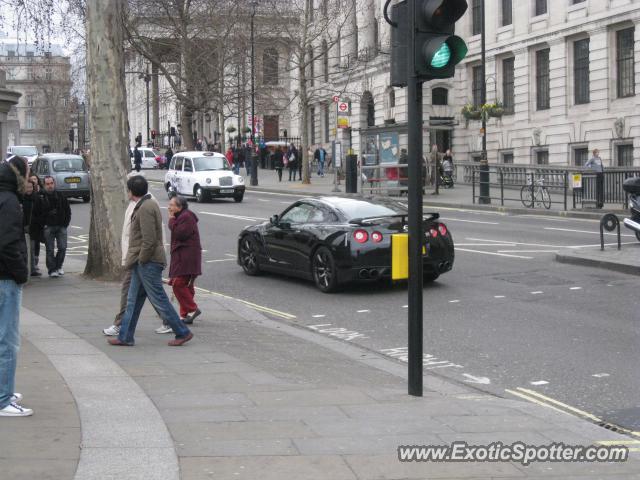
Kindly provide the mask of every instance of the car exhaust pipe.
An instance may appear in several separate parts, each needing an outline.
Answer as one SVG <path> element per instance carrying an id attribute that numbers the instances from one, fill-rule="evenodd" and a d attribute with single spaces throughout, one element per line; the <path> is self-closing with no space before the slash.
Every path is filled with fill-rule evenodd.
<path id="1" fill-rule="evenodd" d="M 359 277 L 362 279 L 369 279 L 369 271 L 366 269 L 361 269 L 359 272 Z"/>
<path id="2" fill-rule="evenodd" d="M 637 232 L 640 232 L 640 223 L 637 222 L 629 218 L 625 218 L 623 222 L 626 227 Z"/>
<path id="3" fill-rule="evenodd" d="M 369 273 L 371 279 L 375 280 L 379 278 L 380 274 L 378 270 L 374 269 L 372 269 Z"/>

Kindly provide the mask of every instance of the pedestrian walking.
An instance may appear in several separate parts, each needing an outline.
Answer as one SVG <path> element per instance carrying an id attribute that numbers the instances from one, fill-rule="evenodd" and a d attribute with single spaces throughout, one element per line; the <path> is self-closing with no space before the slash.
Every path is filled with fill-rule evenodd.
<path id="1" fill-rule="evenodd" d="M 165 169 L 169 169 L 170 164 L 173 157 L 174 153 L 170 146 L 169 146 L 165 152 L 165 166 L 164 164 Z"/>
<path id="2" fill-rule="evenodd" d="M 289 149 L 287 153 L 287 166 L 289 170 L 289 181 L 292 181 L 292 176 L 294 182 L 296 179 L 296 173 L 298 170 L 298 161 L 302 159 L 298 159 L 298 152 L 293 144 L 291 144 Z"/>
<path id="3" fill-rule="evenodd" d="M 279 182 L 283 181 L 282 180 L 282 174 L 284 166 L 284 156 L 283 152 L 280 148 L 276 148 L 273 157 L 273 164 L 278 176 Z"/>
<path id="4" fill-rule="evenodd" d="M 136 172 L 140 172 L 142 163 L 142 154 L 138 147 L 140 146 L 137 143 L 136 145 L 133 152 L 134 158 L 134 165 Z"/>
<path id="5" fill-rule="evenodd" d="M 145 178 L 139 175 L 129 178 L 127 185 L 129 198 L 136 203 L 131 216 L 130 238 L 124 267 L 131 270 L 131 283 L 128 293 L 127 306 L 117 338 L 109 338 L 108 343 L 115 346 L 132 346 L 136 343 L 134 337 L 141 309 L 148 298 L 164 322 L 171 327 L 176 337 L 167 344 L 171 346 L 180 346 L 192 339 L 193 335 L 180 319 L 165 293 L 162 283 L 162 272 L 166 264 L 163 237 L 162 217 L 159 206 L 148 193 L 148 184 Z"/>
<path id="6" fill-rule="evenodd" d="M 604 204 L 604 169 L 602 160 L 599 153 L 599 149 L 594 149 L 592 158 L 586 162 L 585 167 L 586 168 L 592 171 L 596 174 L 596 207 L 599 209 L 603 208 Z"/>
<path id="7" fill-rule="evenodd" d="M 43 212 L 43 202 L 44 204 L 43 194 L 40 188 L 38 177 L 34 175 L 29 178 L 26 184 L 27 188 L 23 203 L 23 210 L 25 221 L 25 229 L 29 236 L 30 275 L 34 277 L 40 277 L 42 274 L 39 269 L 39 263 L 40 245 L 43 240 L 44 223 Z"/>
<path id="8" fill-rule="evenodd" d="M 198 226 L 198 217 L 189 209 L 187 199 L 175 195 L 169 202 L 168 210 L 169 214 L 168 228 L 171 232 L 170 249 L 170 265 L 169 276 L 174 295 L 180 306 L 180 317 L 185 324 L 191 324 L 202 313 L 194 301 L 195 291 L 194 283 L 197 277 L 201 275 L 202 251 Z"/>
<path id="9" fill-rule="evenodd" d="M 454 169 L 453 162 L 453 158 L 451 152 L 451 150 L 447 150 L 443 158 L 442 164 L 443 176 L 443 183 L 445 187 L 450 188 L 454 188 L 453 173 Z"/>
<path id="10" fill-rule="evenodd" d="M 28 257 L 24 231 L 24 221 L 20 198 L 25 191 L 25 181 L 27 173 L 27 161 L 21 157 L 14 157 L 8 161 L 0 164 L 0 218 L 2 218 L 2 228 L 0 232 L 0 417 L 21 417 L 33 415 L 33 410 L 20 406 L 22 395 L 15 392 L 15 378 L 20 341 L 19 324 L 19 315 L 22 297 L 22 289 L 28 278 Z"/>
<path id="11" fill-rule="evenodd" d="M 71 220 L 71 211 L 69 203 L 65 196 L 56 189 L 55 179 L 50 176 L 46 176 L 44 183 L 45 190 L 42 213 L 44 218 L 44 237 L 46 249 L 46 264 L 49 277 L 56 278 L 64 275 L 64 271 L 63 266 L 66 254 L 67 244 L 67 229 Z"/>
<path id="12" fill-rule="evenodd" d="M 298 172 L 299 180 L 301 181 L 303 180 L 302 176 L 303 166 L 303 162 L 306 160 L 303 157 L 302 153 L 303 151 L 301 146 L 298 146 L 298 148 L 296 148 L 296 153 L 298 157 Z"/>
<path id="13" fill-rule="evenodd" d="M 324 172 L 326 157 L 326 150 L 321 146 L 320 146 L 315 150 L 314 154 L 314 158 L 318 163 L 318 172 L 317 172 L 320 177 L 324 177 Z"/>

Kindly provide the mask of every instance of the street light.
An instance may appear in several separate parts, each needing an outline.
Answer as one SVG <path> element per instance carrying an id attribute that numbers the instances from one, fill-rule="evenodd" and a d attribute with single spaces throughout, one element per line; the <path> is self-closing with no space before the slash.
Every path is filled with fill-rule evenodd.
<path id="1" fill-rule="evenodd" d="M 146 85 L 146 130 L 147 146 L 150 142 L 150 99 L 149 84 L 151 80 L 151 74 L 147 71 L 148 72 L 139 74 L 139 79 L 143 79 Z"/>
<path id="2" fill-rule="evenodd" d="M 480 195 L 478 200 L 480 204 L 491 204 L 490 189 L 490 175 L 487 154 L 487 133 L 486 135 L 487 121 L 486 116 L 482 114 L 482 154 L 480 162 Z M 485 0 L 481 0 L 481 70 L 482 74 L 481 97 L 481 104 L 486 105 L 487 88 L 486 81 L 486 36 L 485 32 L 486 28 L 485 4 Z"/>
<path id="3" fill-rule="evenodd" d="M 257 4 L 258 4 L 257 0 L 251 0 L 251 22 L 250 26 L 251 30 L 251 178 L 250 183 L 253 187 L 258 185 L 258 174 L 257 157 L 255 149 L 255 127 L 256 123 L 255 118 L 255 50 L 254 27 L 254 21 L 256 13 Z"/>

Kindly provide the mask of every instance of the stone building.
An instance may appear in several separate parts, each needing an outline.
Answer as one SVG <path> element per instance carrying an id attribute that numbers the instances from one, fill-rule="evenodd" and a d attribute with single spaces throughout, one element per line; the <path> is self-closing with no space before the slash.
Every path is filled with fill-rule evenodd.
<path id="1" fill-rule="evenodd" d="M 9 144 L 34 145 L 42 152 L 53 151 L 62 151 L 66 148 L 71 148 L 69 133 L 73 123 L 72 117 L 73 113 L 72 103 L 70 98 L 72 83 L 70 76 L 71 67 L 69 57 L 65 56 L 62 46 L 50 45 L 47 51 L 41 52 L 34 46 L 3 37 L 0 41 L 0 68 L 6 71 L 6 81 L 7 87 L 22 94 L 20 101 L 8 114 L 9 123 L 8 140 Z"/>
<path id="2" fill-rule="evenodd" d="M 472 121 L 467 125 L 460 111 L 465 104 L 480 104 L 480 82 L 487 81 L 487 103 L 504 103 L 505 113 L 501 120 L 490 119 L 487 130 L 488 161 L 527 164 L 578 165 L 584 163 L 593 149 L 598 147 L 606 165 L 640 166 L 640 115 L 636 112 L 640 101 L 640 40 L 635 32 L 640 16 L 640 0 L 486 0 L 486 28 L 487 62 L 485 79 L 480 78 L 480 0 L 468 0 L 469 9 L 457 25 L 456 33 L 466 40 L 470 53 L 458 67 L 454 79 L 424 83 L 424 148 L 436 143 L 441 151 L 452 147 L 456 161 L 480 160 L 481 150 L 480 122 Z M 317 69 L 328 63 L 329 73 L 324 96 L 314 107 L 311 115 L 313 127 L 312 144 L 322 144 L 328 149 L 334 139 L 374 162 L 390 160 L 407 142 L 406 113 L 406 90 L 390 87 L 390 28 L 382 16 L 383 0 L 347 0 L 355 5 L 341 31 L 339 40 L 328 54 L 329 63 L 320 54 Z M 335 94 L 351 103 L 350 129 L 335 131 L 337 113 L 331 99 Z M 315 9 L 321 11 L 325 0 L 315 0 Z M 318 39 L 316 47 L 321 50 L 323 39 Z"/>
<path id="3" fill-rule="evenodd" d="M 8 125 L 7 120 L 8 114 L 15 106 L 19 101 L 20 94 L 17 92 L 9 90 L 5 88 L 5 72 L 0 69 L 0 155 L 2 159 L 4 159 L 7 146 L 8 136 Z"/>

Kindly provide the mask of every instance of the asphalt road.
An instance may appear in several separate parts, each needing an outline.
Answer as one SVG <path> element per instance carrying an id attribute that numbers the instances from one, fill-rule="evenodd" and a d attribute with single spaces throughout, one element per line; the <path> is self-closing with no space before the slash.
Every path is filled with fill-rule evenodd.
<path id="1" fill-rule="evenodd" d="M 640 303 L 637 298 L 637 277 L 606 271 L 555 263 L 554 253 L 570 248 L 600 246 L 597 221 L 439 209 L 457 244 L 455 269 L 424 289 L 424 370 L 504 397 L 522 396 L 588 415 L 634 430 L 640 430 L 640 375 L 636 365 L 640 342 Z M 197 287 L 250 302 L 269 316 L 403 360 L 406 356 L 407 332 L 407 286 L 386 284 L 351 286 L 336 294 L 322 294 L 310 283 L 274 275 L 247 277 L 235 261 L 237 236 L 243 226 L 268 219 L 299 197 L 295 195 L 247 193 L 243 204 L 222 200 L 202 205 L 192 203 L 192 208 L 199 216 L 203 247 L 204 273 L 197 283 Z M 83 238 L 88 232 L 88 207 L 79 203 L 73 205 L 72 247 L 80 258 L 83 254 Z M 166 193 L 155 185 L 151 191 L 166 205 Z M 636 243 L 635 237 L 624 233 L 623 242 Z"/>

